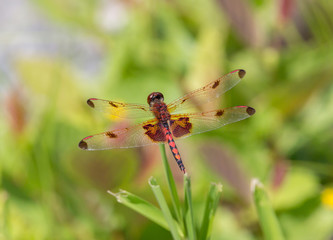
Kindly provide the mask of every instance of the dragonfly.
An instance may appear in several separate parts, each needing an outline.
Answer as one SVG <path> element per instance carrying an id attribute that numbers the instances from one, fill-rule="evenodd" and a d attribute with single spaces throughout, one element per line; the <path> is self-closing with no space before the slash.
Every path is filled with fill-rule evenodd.
<path id="1" fill-rule="evenodd" d="M 178 166 L 184 174 L 186 170 L 174 139 L 180 139 L 188 137 L 192 135 L 216 129 L 228 124 L 236 122 L 247 118 L 255 114 L 255 109 L 248 106 L 238 106 L 214 110 L 202 111 L 193 111 L 193 105 L 202 106 L 217 99 L 224 93 L 232 88 L 239 83 L 246 73 L 244 69 L 237 69 L 198 89 L 190 92 L 168 104 L 165 103 L 163 94 L 159 92 L 150 93 L 147 99 L 148 105 L 126 103 L 93 98 L 88 99 L 87 103 L 90 107 L 116 117 L 131 119 L 135 119 L 144 118 L 149 119 L 137 124 L 123 128 L 108 131 L 83 138 L 79 143 L 79 148 L 86 150 L 101 150 L 119 148 L 128 148 L 146 146 L 146 145 L 167 143 Z"/>

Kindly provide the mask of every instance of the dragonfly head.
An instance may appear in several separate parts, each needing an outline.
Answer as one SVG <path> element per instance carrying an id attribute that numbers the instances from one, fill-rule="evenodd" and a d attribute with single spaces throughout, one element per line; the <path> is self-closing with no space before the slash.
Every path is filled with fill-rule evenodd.
<path id="1" fill-rule="evenodd" d="M 164 101 L 164 97 L 162 93 L 158 92 L 154 92 L 150 94 L 147 99 L 148 104 L 152 107 L 155 103 L 160 103 Z"/>

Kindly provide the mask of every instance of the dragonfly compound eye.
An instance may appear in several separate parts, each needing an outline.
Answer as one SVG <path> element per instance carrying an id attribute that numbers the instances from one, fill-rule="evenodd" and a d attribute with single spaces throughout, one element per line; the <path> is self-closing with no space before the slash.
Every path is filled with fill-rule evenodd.
<path id="1" fill-rule="evenodd" d="M 150 105 L 155 102 L 158 101 L 158 102 L 162 102 L 164 99 L 164 97 L 162 93 L 158 92 L 154 92 L 150 94 L 147 99 L 148 104 Z"/>

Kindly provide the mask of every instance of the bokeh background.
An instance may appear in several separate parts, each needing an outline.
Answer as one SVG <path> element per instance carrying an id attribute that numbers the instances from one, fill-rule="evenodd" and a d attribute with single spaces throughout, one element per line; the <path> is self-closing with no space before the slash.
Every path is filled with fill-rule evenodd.
<path id="1" fill-rule="evenodd" d="M 107 191 L 127 190 L 156 204 L 146 180 L 153 175 L 165 186 L 164 174 L 157 146 L 133 149 L 88 152 L 80 150 L 76 145 L 83 137 L 112 128 L 125 126 L 129 123 L 120 119 L 108 119 L 87 105 L 86 100 L 91 97 L 146 104 L 147 95 L 153 91 L 163 92 L 168 102 L 237 68 L 245 69 L 247 74 L 241 83 L 224 95 L 220 106 L 250 105 L 258 111 L 249 119 L 177 142 L 186 166 L 191 176 L 196 216 L 198 222 L 202 213 L 203 196 L 208 190 L 209 182 L 221 182 L 223 186 L 222 199 L 218 208 L 212 232 L 212 239 L 263 239 L 251 197 L 250 186 L 251 178 L 258 178 L 264 183 L 287 239 L 333 239 L 333 0 L 197 0 L 168 1 L 138 0 L 0 0 L 0 6 L 0 140 L 0 239 L 170 239 L 171 235 L 160 227 L 118 203 Z M 182 193 L 182 176 L 171 156 L 170 163 Z"/>

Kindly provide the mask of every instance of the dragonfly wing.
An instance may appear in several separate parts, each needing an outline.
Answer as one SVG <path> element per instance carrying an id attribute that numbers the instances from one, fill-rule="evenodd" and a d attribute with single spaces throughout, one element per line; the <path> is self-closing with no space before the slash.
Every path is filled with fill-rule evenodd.
<path id="1" fill-rule="evenodd" d="M 97 110 L 105 113 L 110 115 L 111 116 L 115 116 L 123 118 L 130 118 L 128 119 L 141 118 L 152 117 L 152 114 L 149 107 L 145 105 L 124 103 L 106 100 L 94 98 L 91 98 L 87 100 L 87 104 L 91 107 Z"/>
<path id="2" fill-rule="evenodd" d="M 201 105 L 212 101 L 219 97 L 224 93 L 236 85 L 246 74 L 245 70 L 239 69 L 231 72 L 212 82 L 201 88 L 195 90 L 174 101 L 167 105 L 170 113 L 180 113 L 180 112 L 188 109 L 193 108 L 193 105 Z"/>
<path id="3" fill-rule="evenodd" d="M 180 138 L 184 138 L 196 134 L 216 129 L 228 124 L 239 121 L 245 119 L 249 117 L 255 113 L 255 109 L 247 106 L 237 106 L 228 108 L 211 111 L 201 113 L 185 114 L 176 114 L 171 116 L 170 124 L 170 128 L 174 137 L 179 139 Z"/>
<path id="4" fill-rule="evenodd" d="M 89 136 L 81 140 L 79 144 L 79 148 L 86 150 L 100 150 L 118 148 L 127 148 L 136 147 L 154 144 L 166 142 L 166 138 L 164 133 L 160 125 L 157 120 L 153 119 L 143 123 L 126 128 L 118 129 L 102 133 Z"/>

